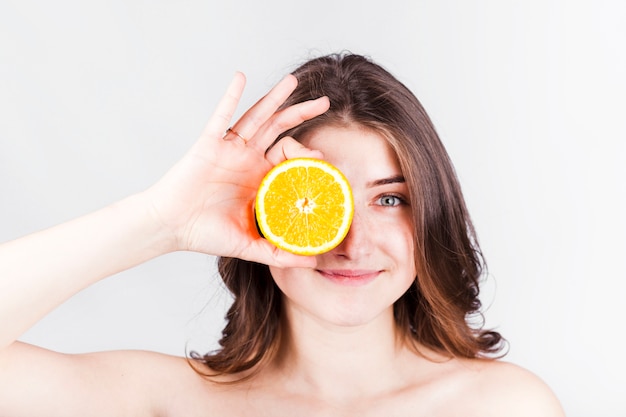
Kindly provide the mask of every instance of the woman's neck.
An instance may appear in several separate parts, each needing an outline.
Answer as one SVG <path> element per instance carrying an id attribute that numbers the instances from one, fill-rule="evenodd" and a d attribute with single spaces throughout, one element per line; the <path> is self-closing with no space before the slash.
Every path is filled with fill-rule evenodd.
<path id="1" fill-rule="evenodd" d="M 409 375 L 406 368 L 408 358 L 412 364 L 418 358 L 405 344 L 395 324 L 392 307 L 367 323 L 352 325 L 339 325 L 323 321 L 300 310 L 286 306 L 283 325 L 281 348 L 276 356 L 273 369 L 288 380 L 290 390 L 314 393 L 322 398 L 342 400 L 375 396 L 407 386 L 403 375 Z"/>

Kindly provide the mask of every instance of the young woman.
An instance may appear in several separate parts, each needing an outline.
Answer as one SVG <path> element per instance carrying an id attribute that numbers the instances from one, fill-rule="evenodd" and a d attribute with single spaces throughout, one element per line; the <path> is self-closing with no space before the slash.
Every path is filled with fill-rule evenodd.
<path id="1" fill-rule="evenodd" d="M 503 344 L 499 333 L 471 327 L 472 317 L 479 313 L 478 284 L 484 264 L 452 165 L 426 113 L 411 92 L 384 69 L 359 55 L 332 55 L 311 60 L 286 77 L 229 128 L 246 80 L 237 73 L 202 135 L 187 155 L 151 188 L 95 213 L 0 246 L 0 416 L 308 416 L 386 415 L 409 416 L 563 416 L 562 408 L 548 387 L 530 372 L 495 359 Z M 182 249 L 221 256 L 218 270 L 236 299 L 228 313 L 220 351 L 180 358 L 154 353 L 129 351 L 71 355 L 57 353 L 15 341 L 26 329 L 73 294 L 103 278 L 163 254 Z M 279 250 L 257 235 L 252 206 L 257 188 L 264 174 L 275 164 L 295 156 L 323 157 L 345 173 L 354 191 L 355 216 L 347 237 L 336 249 L 315 257 L 300 257 Z"/>

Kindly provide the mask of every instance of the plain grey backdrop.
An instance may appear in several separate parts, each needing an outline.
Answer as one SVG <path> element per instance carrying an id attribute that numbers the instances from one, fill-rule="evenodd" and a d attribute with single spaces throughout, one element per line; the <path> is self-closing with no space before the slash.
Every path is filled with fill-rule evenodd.
<path id="1" fill-rule="evenodd" d="M 499 329 L 511 343 L 507 359 L 536 372 L 553 387 L 570 416 L 626 416 L 626 362 L 621 335 L 624 329 L 626 174 L 626 81 L 626 6 L 620 1 L 513 0 L 373 1 L 244 1 L 156 0 L 58 1 L 0 0 L 0 241 L 6 241 L 87 213 L 150 186 L 193 144 L 236 69 L 248 74 L 248 84 L 241 112 L 295 65 L 321 53 L 347 50 L 372 56 L 411 88 L 426 107 L 454 161 L 489 265 L 483 296 L 487 325 Z M 214 349 L 229 298 L 221 289 L 211 256 L 176 252 L 96 284 L 58 308 L 24 336 L 24 340 L 67 352 L 113 349 L 147 349 L 180 355 L 191 349 Z"/>

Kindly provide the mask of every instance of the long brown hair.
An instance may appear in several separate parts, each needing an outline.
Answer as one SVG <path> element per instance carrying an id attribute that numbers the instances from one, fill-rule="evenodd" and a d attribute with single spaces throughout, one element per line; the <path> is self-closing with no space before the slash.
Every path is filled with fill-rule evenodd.
<path id="1" fill-rule="evenodd" d="M 394 315 L 398 327 L 406 338 L 450 356 L 469 358 L 492 357 L 501 350 L 504 341 L 498 332 L 483 329 L 471 321 L 477 316 L 481 318 L 479 294 L 479 285 L 485 265 L 454 169 L 429 117 L 420 103 L 410 90 L 383 68 L 365 57 L 351 54 L 337 54 L 316 58 L 305 63 L 292 73 L 298 78 L 298 86 L 284 106 L 323 96 L 329 96 L 331 107 L 326 113 L 283 133 L 300 140 L 320 126 L 354 124 L 373 130 L 386 138 L 396 153 L 409 190 L 409 195 L 414 227 L 416 275 L 414 283 L 394 305 Z M 233 374 L 251 369 L 264 360 L 270 359 L 280 343 L 281 331 L 281 292 L 275 284 L 267 266 L 232 258 L 220 258 L 217 268 L 235 300 L 228 311 L 219 350 L 202 356 L 192 355 L 217 374 Z"/>

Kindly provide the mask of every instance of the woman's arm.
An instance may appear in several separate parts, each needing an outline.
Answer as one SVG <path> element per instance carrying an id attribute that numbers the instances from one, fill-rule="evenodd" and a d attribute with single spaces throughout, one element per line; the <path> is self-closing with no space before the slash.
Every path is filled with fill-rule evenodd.
<path id="1" fill-rule="evenodd" d="M 90 407 L 90 401 L 106 401 L 109 412 L 120 416 L 123 408 L 128 406 L 128 389 L 118 390 L 119 395 L 108 396 L 106 384 L 124 387 L 139 387 L 143 377 L 137 360 L 110 359 L 111 354 L 67 356 L 14 342 L 22 333 L 53 309 L 82 289 L 104 278 L 168 252 L 187 250 L 222 256 L 233 256 L 274 265 L 311 266 L 315 260 L 280 251 L 259 236 L 256 230 L 252 206 L 257 187 L 265 173 L 275 164 L 287 158 L 302 156 L 320 157 L 320 153 L 305 148 L 293 139 L 285 138 L 266 151 L 280 133 L 326 111 L 330 103 L 324 98 L 299 104 L 277 112 L 278 108 L 295 88 L 297 82 L 293 76 L 287 76 L 233 125 L 246 141 L 232 134 L 224 136 L 243 90 L 245 79 L 242 74 L 237 74 L 199 139 L 188 153 L 153 187 L 100 210 L 64 224 L 0 245 L 0 415 L 32 415 L 37 410 L 46 409 L 46 402 L 68 405 L 61 415 L 94 415 Z M 71 394 L 78 389 L 83 393 L 79 396 Z M 131 415 L 136 415 L 136 401 Z M 150 382 L 147 386 L 164 386 Z"/>
<path id="2" fill-rule="evenodd" d="M 77 292 L 101 279 L 175 249 L 171 239 L 160 228 L 147 208 L 145 194 L 139 194 L 67 223 L 0 245 L 0 320 L 2 324 L 0 334 L 0 348 L 7 346 L 45 315 Z"/>

